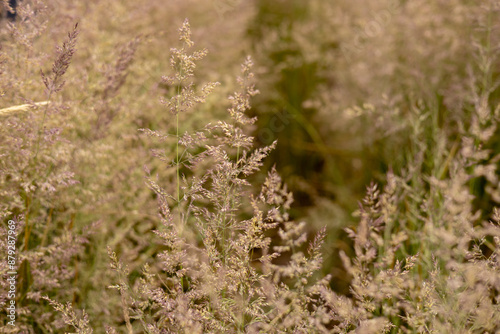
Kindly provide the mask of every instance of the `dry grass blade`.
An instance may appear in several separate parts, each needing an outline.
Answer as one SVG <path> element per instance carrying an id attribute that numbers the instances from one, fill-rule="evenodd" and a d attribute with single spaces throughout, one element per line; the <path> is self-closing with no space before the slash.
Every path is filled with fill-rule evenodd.
<path id="1" fill-rule="evenodd" d="M 23 113 L 35 108 L 43 106 L 47 106 L 51 102 L 49 101 L 41 101 L 43 102 L 38 102 L 30 104 L 25 104 L 14 106 L 9 107 L 1 109 L 0 110 L 0 117 L 8 116 L 14 114 Z"/>

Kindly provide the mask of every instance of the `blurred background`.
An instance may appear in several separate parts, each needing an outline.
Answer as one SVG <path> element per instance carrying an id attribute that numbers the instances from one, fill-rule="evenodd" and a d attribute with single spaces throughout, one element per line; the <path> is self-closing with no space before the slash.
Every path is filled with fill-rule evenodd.
<path id="1" fill-rule="evenodd" d="M 448 139 L 445 149 L 450 151 L 454 143 L 460 141 L 460 129 L 467 125 L 474 99 L 469 89 L 477 77 L 485 87 L 499 77 L 499 61 L 489 63 L 488 75 L 484 75 L 478 45 L 498 45 L 499 34 L 488 34 L 498 23 L 499 17 L 492 8 L 496 3 L 481 4 L 463 0 L 338 0 L 166 0 L 97 0 L 75 1 L 51 0 L 18 0 L 16 19 L 7 18 L 5 6 L 0 24 L 1 62 L 0 109 L 48 99 L 39 72 L 49 71 L 56 49 L 77 21 L 80 32 L 75 55 L 67 74 L 65 87 L 54 99 L 56 107 L 48 116 L 41 111 L 22 115 L 4 127 L 19 138 L 35 136 L 37 127 L 33 124 L 33 134 L 22 130 L 17 122 L 38 124 L 43 117 L 46 126 L 59 126 L 65 140 L 46 146 L 47 165 L 59 176 L 44 181 L 58 190 L 36 195 L 39 200 L 26 204 L 31 197 L 23 182 L 43 174 L 47 170 L 32 169 L 21 160 L 9 168 L 22 170 L 0 194 L 4 210 L 14 214 L 32 212 L 40 222 L 52 221 L 50 228 L 40 227 L 39 242 L 46 239 L 52 229 L 85 230 L 92 224 L 99 224 L 99 233 L 88 237 L 101 246 L 85 248 L 86 255 L 72 258 L 80 274 L 69 283 L 71 299 L 97 314 L 106 314 L 95 301 L 103 297 L 99 285 L 109 281 L 105 276 L 107 261 L 105 245 L 109 245 L 130 263 L 132 278 L 139 275 L 140 266 L 159 250 L 141 237 L 156 226 L 157 204 L 151 190 L 144 185 L 144 165 L 166 185 L 175 175 L 148 152 L 161 148 L 137 132 L 138 128 L 171 129 L 173 118 L 158 101 L 170 89 L 161 82 L 161 76 L 170 74 L 169 49 L 178 45 L 178 30 L 185 18 L 189 19 L 196 48 L 210 51 L 196 69 L 196 84 L 219 80 L 222 84 L 196 112 L 183 116 L 181 130 L 195 129 L 211 121 L 228 118 L 223 102 L 237 87 L 235 78 L 245 57 L 252 55 L 259 94 L 253 98 L 251 116 L 258 116 L 257 124 L 249 129 L 260 148 L 278 139 L 277 147 L 267 159 L 261 174 L 253 177 L 257 186 L 274 164 L 294 195 L 292 219 L 307 222 L 311 236 L 323 226 L 327 227 L 323 274 L 333 274 L 332 289 L 346 295 L 349 282 L 338 255 L 339 249 L 351 255 L 351 243 L 343 229 L 358 222 L 356 212 L 370 182 L 385 183 L 388 171 L 399 173 L 417 159 L 422 160 L 421 168 L 432 170 L 438 166 L 437 157 L 421 150 L 415 138 L 438 146 L 441 135 Z M 475 182 L 478 208 L 491 208 L 496 200 L 481 187 L 481 179 Z M 495 153 L 500 151 L 500 139 L 496 131 L 490 147 Z M 431 110 L 426 123 L 417 110 Z M 498 103 L 499 97 L 497 89 L 490 97 L 492 104 Z M 15 140 L 4 133 L 1 139 L 14 145 Z M 70 170 L 72 182 L 61 182 Z M 1 153 L 15 160 L 5 147 Z M 172 147 L 165 150 L 166 157 L 174 151 Z"/>

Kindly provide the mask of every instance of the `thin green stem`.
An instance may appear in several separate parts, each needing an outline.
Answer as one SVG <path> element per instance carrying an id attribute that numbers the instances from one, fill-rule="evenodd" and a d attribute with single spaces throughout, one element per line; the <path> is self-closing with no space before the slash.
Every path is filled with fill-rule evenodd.
<path id="1" fill-rule="evenodd" d="M 38 130 L 37 137 L 35 153 L 34 158 L 34 163 L 36 166 L 36 162 L 39 151 L 41 135 L 45 124 L 46 117 L 51 100 L 52 92 L 49 92 L 47 100 L 48 102 L 45 107 L 42 119 L 42 121 Z"/>
<path id="2" fill-rule="evenodd" d="M 179 152 L 179 115 L 177 112 L 176 117 L 176 135 L 177 139 L 176 148 L 176 164 L 177 184 L 177 199 L 178 205 L 180 202 L 180 168 L 179 163 L 180 165 Z"/>
<path id="3" fill-rule="evenodd" d="M 52 92 L 53 91 L 49 91 L 47 99 L 48 103 L 45 107 L 41 123 L 38 130 L 36 144 L 35 153 L 33 157 L 33 165 L 36 169 L 37 161 L 38 153 L 39 153 L 41 137 L 44 125 L 45 125 L 46 117 L 51 100 Z M 25 232 L 24 239 L 25 243 L 24 245 L 24 249 L 27 250 L 32 226 L 30 226 L 29 219 L 30 207 L 32 203 L 32 196 L 27 193 L 26 204 L 25 228 Z M 32 182 L 34 183 L 37 177 L 36 175 Z"/>

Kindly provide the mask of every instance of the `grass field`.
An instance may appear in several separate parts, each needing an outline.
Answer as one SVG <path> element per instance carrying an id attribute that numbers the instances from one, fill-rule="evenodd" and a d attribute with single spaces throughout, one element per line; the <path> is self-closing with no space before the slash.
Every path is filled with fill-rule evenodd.
<path id="1" fill-rule="evenodd" d="M 500 1 L 310 0 L 167 0 L 101 1 L 21 0 L 7 18 L 9 0 L 0 2 L 0 269 L 0 333 L 500 333 L 500 73 Z"/>

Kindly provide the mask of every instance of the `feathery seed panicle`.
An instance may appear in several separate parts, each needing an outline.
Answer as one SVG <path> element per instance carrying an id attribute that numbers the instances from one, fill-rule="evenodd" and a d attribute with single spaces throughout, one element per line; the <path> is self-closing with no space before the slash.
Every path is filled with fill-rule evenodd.
<path id="1" fill-rule="evenodd" d="M 116 95 L 120 87 L 124 85 L 127 74 L 127 70 L 130 66 L 135 56 L 138 46 L 142 39 L 141 34 L 124 45 L 120 48 L 118 53 L 118 57 L 115 64 L 106 74 L 106 81 L 104 85 L 103 92 L 103 97 L 105 100 Z"/>
<path id="2" fill-rule="evenodd" d="M 94 108 L 96 115 L 94 127 L 94 140 L 104 137 L 111 123 L 115 118 L 118 113 L 119 109 L 111 104 L 111 101 L 117 96 L 120 89 L 125 84 L 128 72 L 127 71 L 133 62 L 138 46 L 142 39 L 140 34 L 118 49 L 117 59 L 114 65 L 109 67 L 106 71 L 104 80 L 98 93 L 100 98 Z"/>
<path id="3" fill-rule="evenodd" d="M 194 75 L 194 71 L 196 67 L 196 62 L 204 58 L 208 51 L 205 49 L 188 53 L 189 50 L 194 44 L 191 38 L 191 32 L 188 20 L 185 20 L 180 30 L 180 39 L 183 43 L 182 48 L 171 48 L 170 65 L 176 74 L 169 76 L 162 76 L 162 82 L 176 88 L 176 94 L 168 100 L 161 98 L 161 103 L 167 106 L 171 113 L 173 115 L 190 110 L 195 104 L 204 102 L 206 97 L 220 84 L 217 82 L 206 83 L 198 94 L 193 89 L 194 84 L 190 80 Z"/>
<path id="4" fill-rule="evenodd" d="M 57 48 L 57 57 L 53 64 L 52 69 L 51 76 L 46 76 L 41 70 L 42 79 L 47 89 L 48 95 L 60 91 L 64 85 L 65 82 L 62 78 L 66 72 L 70 64 L 72 58 L 76 50 L 76 46 L 77 38 L 79 33 L 78 28 L 78 22 L 74 27 L 72 32 L 68 33 L 68 40 L 64 42 L 62 46 Z"/>

